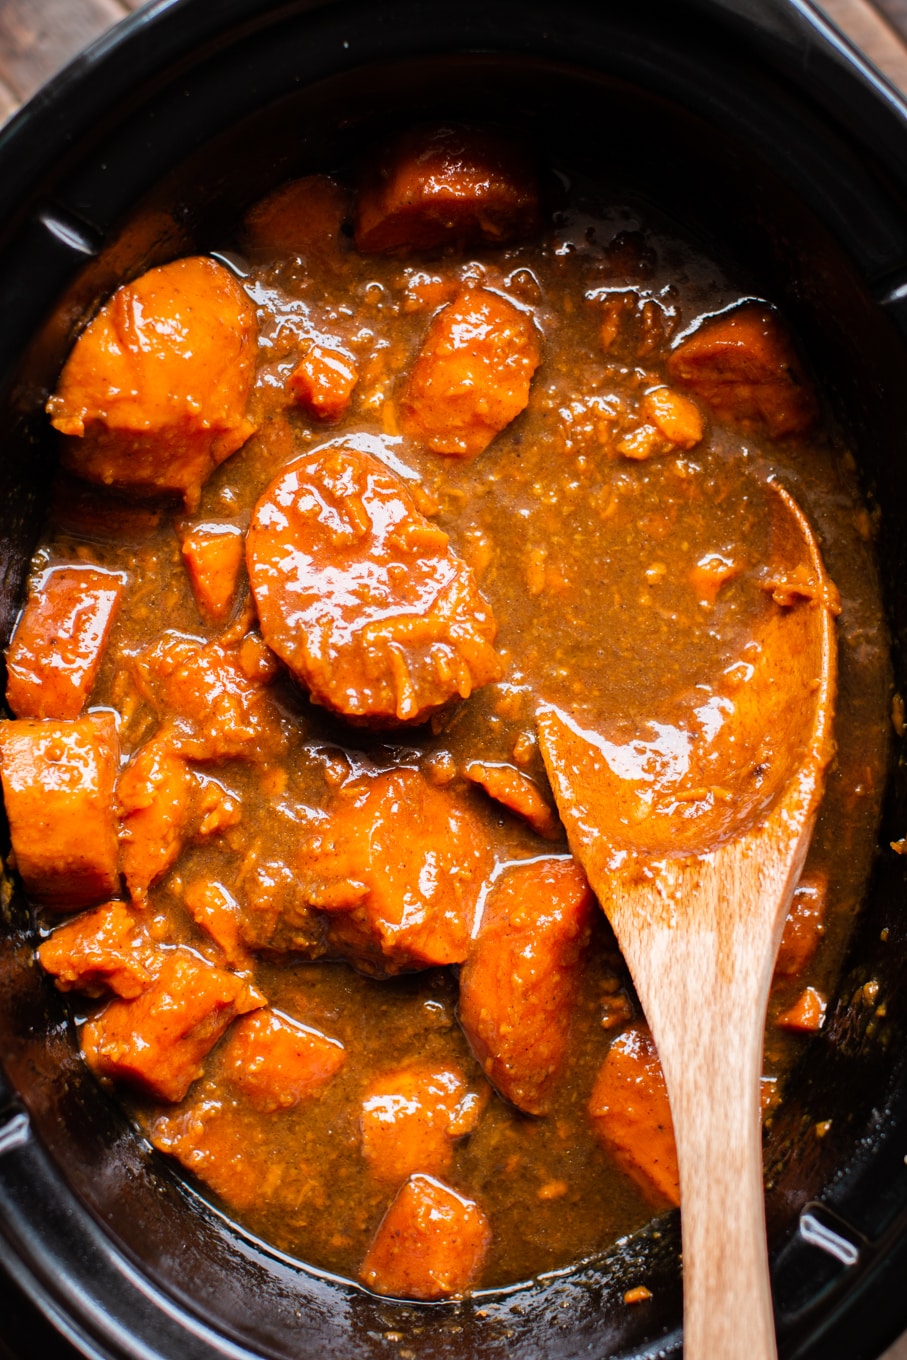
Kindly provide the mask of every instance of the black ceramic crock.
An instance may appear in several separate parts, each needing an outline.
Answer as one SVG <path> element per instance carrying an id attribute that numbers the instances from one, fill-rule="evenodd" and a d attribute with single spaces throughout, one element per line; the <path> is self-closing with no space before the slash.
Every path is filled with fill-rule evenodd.
<path id="1" fill-rule="evenodd" d="M 527 132 L 555 164 L 569 163 L 646 194 L 792 316 L 859 461 L 867 495 L 879 508 L 879 550 L 898 671 L 907 634 L 907 346 L 907 109 L 802 0 L 373 0 L 159 0 L 100 41 L 53 82 L 0 135 L 0 628 L 7 639 L 47 497 L 55 450 L 41 408 L 78 325 L 119 280 L 189 250 L 230 246 L 232 225 L 245 204 L 290 174 L 340 164 L 394 120 L 439 114 L 494 118 Z M 0 972 L 0 1262 L 16 1287 L 20 1353 L 51 1355 L 52 1338 L 104 1360 L 305 1360 L 309 1357 L 462 1359 L 680 1356 L 679 1228 L 676 1214 L 569 1272 L 461 1303 L 418 1306 L 383 1300 L 283 1258 L 229 1224 L 143 1143 L 81 1065 L 66 1007 L 33 962 L 34 920 L 18 893 L 4 891 Z M 826 1025 L 806 1051 L 766 1147 L 773 1285 L 781 1353 L 790 1360 L 873 1360 L 907 1322 L 907 1071 L 902 1057 L 907 1030 L 905 862 L 888 847 L 907 831 L 907 800 L 895 751 L 873 881 Z M 648 1306 L 624 1307 L 623 1291 L 643 1279 L 654 1294 Z"/>

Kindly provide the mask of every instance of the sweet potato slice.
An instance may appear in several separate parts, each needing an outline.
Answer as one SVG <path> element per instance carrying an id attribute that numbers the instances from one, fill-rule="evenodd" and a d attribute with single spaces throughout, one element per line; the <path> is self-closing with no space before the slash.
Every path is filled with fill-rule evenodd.
<path id="1" fill-rule="evenodd" d="M 463 1073 L 456 1067 L 421 1062 L 380 1074 L 370 1081 L 363 1095 L 360 1112 L 363 1154 L 373 1174 L 379 1179 L 398 1185 L 417 1172 L 437 1176 L 448 1172 L 451 1163 L 455 1141 L 473 1130 L 481 1112 L 482 1102 L 479 1094 L 470 1091 Z"/>
<path id="2" fill-rule="evenodd" d="M 491 610 L 478 591 L 472 570 L 452 552 L 447 535 L 422 515 L 405 485 L 374 458 L 350 448 L 328 447 L 293 464 L 270 485 L 255 508 L 247 539 L 248 568 L 264 640 L 308 689 L 314 701 L 345 716 L 388 725 L 418 722 L 456 696 L 464 697 L 499 674 L 499 661 L 491 645 L 497 629 Z"/>
<path id="3" fill-rule="evenodd" d="M 244 556 L 244 540 L 239 526 L 214 522 L 195 525 L 182 539 L 181 550 L 196 600 L 202 615 L 213 622 L 223 622 L 230 613 Z"/>
<path id="4" fill-rule="evenodd" d="M 451 244 L 465 246 L 482 243 L 504 244 L 532 235 L 539 227 L 539 200 L 537 175 L 531 159 L 520 145 L 503 136 L 464 127 L 415 128 L 401 135 L 378 159 L 362 185 L 356 205 L 354 240 L 357 249 L 364 253 L 424 250 Z"/>
<path id="5" fill-rule="evenodd" d="M 775 976 L 790 977 L 800 974 L 811 960 L 824 934 L 824 921 L 827 903 L 828 880 L 826 875 L 812 872 L 802 878 L 794 893 L 789 913 L 785 923 L 775 967 Z"/>
<path id="6" fill-rule="evenodd" d="M 492 1084 L 508 1099 L 528 1114 L 546 1114 L 554 1088 L 566 1062 L 572 1010 L 590 937 L 594 900 L 583 872 L 572 859 L 533 860 L 510 868 L 497 882 L 487 904 L 481 929 L 460 976 L 460 1021 L 473 1050 Z"/>
<path id="7" fill-rule="evenodd" d="M 346 1059 L 345 1049 L 340 1042 L 271 1009 L 263 1009 L 241 1020 L 231 1034 L 224 1060 L 224 1072 L 231 1084 L 239 1089 L 256 1109 L 264 1113 L 291 1108 L 304 1099 L 313 1096 L 339 1071 Z"/>
<path id="8" fill-rule="evenodd" d="M 163 1101 L 180 1101 L 204 1069 L 204 1060 L 233 1018 L 262 1006 L 265 998 L 238 975 L 204 964 L 186 951 L 171 951 L 152 986 L 134 1001 L 114 1000 L 96 1017 L 84 1024 L 81 1037 L 86 1060 L 99 1077 L 126 1082 Z"/>
<path id="9" fill-rule="evenodd" d="M 123 590 L 123 576 L 92 567 L 75 565 L 53 568 L 43 573 L 31 590 L 7 652 L 7 702 L 16 717 L 76 719 L 82 711 L 94 684 Z"/>
<path id="10" fill-rule="evenodd" d="M 257 329 L 254 308 L 236 279 L 215 260 L 193 256 L 158 267 L 119 289 L 78 339 L 46 408 L 54 425 L 65 437 L 62 465 L 85 480 L 148 494 L 181 494 L 190 509 L 198 503 L 201 485 L 213 469 L 243 444 L 256 427 L 246 414 L 253 380 Z"/>
<path id="11" fill-rule="evenodd" d="M 194 920 L 211 938 L 222 952 L 224 960 L 230 967 L 241 968 L 248 964 L 248 955 L 241 938 L 241 919 L 238 903 L 222 884 L 213 879 L 199 878 L 186 885 L 182 895 L 184 905 Z"/>
<path id="12" fill-rule="evenodd" d="M 624 1172 L 632 1178 L 656 1207 L 680 1204 L 679 1175 L 672 1123 L 666 1088 L 658 1056 L 647 1027 L 640 1024 L 628 1028 L 613 1042 L 596 1079 L 588 1109 L 597 1137 Z"/>
<path id="13" fill-rule="evenodd" d="M 54 977 L 57 988 L 62 991 L 75 991 L 90 997 L 99 997 L 109 992 L 130 1000 L 138 996 L 153 982 L 156 961 L 152 942 L 134 915 L 123 902 L 113 901 L 60 926 L 38 948 L 38 956 L 43 968 Z"/>
<path id="14" fill-rule="evenodd" d="M 165 738 L 156 738 L 142 746 L 120 777 L 117 787 L 117 800 L 123 872 L 131 898 L 141 905 L 146 901 L 148 888 L 175 863 L 188 835 L 194 784 L 192 775 L 184 760 L 172 751 Z"/>
<path id="15" fill-rule="evenodd" d="M 316 827 L 303 842 L 297 861 L 297 875 L 309 905 L 329 913 L 328 949 L 352 960 L 361 970 L 380 974 L 460 962 L 466 957 L 480 895 L 493 863 L 484 827 L 465 802 L 446 789 L 433 788 L 417 770 L 405 768 L 353 779 L 337 791 L 326 822 Z"/>
<path id="16" fill-rule="evenodd" d="M 765 428 L 772 437 L 805 433 L 815 422 L 819 413 L 815 395 L 789 339 L 773 312 L 758 304 L 746 304 L 702 324 L 673 350 L 667 364 L 672 381 L 689 389 L 721 418 L 746 426 Z"/>
<path id="17" fill-rule="evenodd" d="M 286 183 L 257 203 L 247 212 L 243 226 L 243 238 L 246 245 L 256 251 L 283 255 L 292 254 L 325 258 L 336 251 L 342 239 L 341 229 L 349 208 L 349 194 L 337 182 L 327 175 L 313 174 Z"/>
<path id="18" fill-rule="evenodd" d="M 0 770 L 15 862 L 28 894 L 41 904 L 64 911 L 94 905 L 111 897 L 118 885 L 118 860 L 114 792 L 119 751 L 115 719 L 106 712 L 68 721 L 22 719 L 0 723 Z"/>
<path id="19" fill-rule="evenodd" d="M 476 457 L 527 405 L 532 377 L 541 360 L 539 338 L 531 316 L 501 296 L 486 289 L 467 290 L 434 317 L 399 402 L 403 432 L 440 454 Z"/>
<path id="20" fill-rule="evenodd" d="M 377 1294 L 428 1301 L 463 1295 L 477 1281 L 491 1238 L 489 1222 L 478 1205 L 435 1178 L 419 1174 L 412 1176 L 400 1190 L 380 1224 L 362 1264 L 360 1279 Z"/>
<path id="21" fill-rule="evenodd" d="M 350 355 L 339 349 L 316 343 L 312 343 L 287 381 L 289 391 L 306 413 L 315 419 L 328 422 L 338 420 L 349 406 L 353 390 L 358 380 L 358 371 Z"/>

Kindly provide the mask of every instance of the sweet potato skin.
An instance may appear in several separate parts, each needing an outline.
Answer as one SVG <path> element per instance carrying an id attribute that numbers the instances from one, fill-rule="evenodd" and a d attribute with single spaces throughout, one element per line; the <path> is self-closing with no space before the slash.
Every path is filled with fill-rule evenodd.
<path id="1" fill-rule="evenodd" d="M 52 423 L 65 437 L 62 465 L 84 480 L 148 494 L 181 494 L 190 509 L 198 503 L 201 485 L 212 470 L 245 442 L 256 427 L 246 414 L 254 373 L 256 322 L 254 309 L 236 279 L 216 261 L 192 256 L 154 269 L 120 288 L 77 340 L 47 407 Z"/>
<path id="2" fill-rule="evenodd" d="M 114 804 L 114 786 L 120 749 L 113 715 L 101 712 L 70 721 L 22 719 L 0 723 L 0 770 L 16 865 L 29 895 L 43 906 L 66 911 L 97 904 L 112 896 L 118 885 L 118 853 Z"/>
<path id="3" fill-rule="evenodd" d="M 16 717 L 73 719 L 79 716 L 91 692 L 123 592 L 123 576 L 91 567 L 77 565 L 53 568 L 42 574 L 30 593 L 7 652 L 7 703 Z"/>
<path id="4" fill-rule="evenodd" d="M 362 1264 L 360 1276 L 364 1283 L 377 1294 L 427 1301 L 460 1296 L 467 1292 L 478 1276 L 491 1239 L 491 1229 L 480 1207 L 438 1179 L 418 1174 L 411 1177 L 400 1190 L 380 1224 Z"/>
<path id="5" fill-rule="evenodd" d="M 572 859 L 551 858 L 510 867 L 496 885 L 487 903 L 482 925 L 460 977 L 460 1021 L 473 1050 L 492 1084 L 510 1101 L 528 1114 L 545 1115 L 567 1055 L 571 1014 L 590 937 L 594 900 L 582 870 Z"/>

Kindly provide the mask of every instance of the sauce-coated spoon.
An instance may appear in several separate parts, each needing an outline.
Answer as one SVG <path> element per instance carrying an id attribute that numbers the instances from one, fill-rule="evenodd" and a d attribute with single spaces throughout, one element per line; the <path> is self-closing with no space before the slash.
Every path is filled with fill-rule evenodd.
<path id="1" fill-rule="evenodd" d="M 697 685 L 677 703 L 670 720 L 618 740 L 582 730 L 558 708 L 544 708 L 537 717 L 541 750 L 573 852 L 583 865 L 615 932 L 658 1048 L 670 1099 L 680 1168 L 684 1275 L 684 1353 L 686 1360 L 771 1360 L 776 1352 L 766 1247 L 760 1111 L 760 1079 L 768 992 L 783 924 L 810 840 L 830 755 L 836 672 L 834 621 L 839 601 L 807 519 L 787 491 L 771 481 L 765 487 L 773 518 L 769 562 L 762 579 L 767 606 L 738 662 L 708 685 Z"/>

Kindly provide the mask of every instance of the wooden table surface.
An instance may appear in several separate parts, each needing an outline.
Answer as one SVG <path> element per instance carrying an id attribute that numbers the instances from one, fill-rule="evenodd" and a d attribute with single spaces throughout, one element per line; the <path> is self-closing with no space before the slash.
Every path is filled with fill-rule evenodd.
<path id="1" fill-rule="evenodd" d="M 0 0 L 0 124 L 78 51 L 133 10 L 140 8 L 142 0 Z M 823 0 L 821 8 L 896 86 L 907 93 L 907 0 Z M 907 1360 L 907 1336 L 906 1332 L 879 1360 Z"/>

